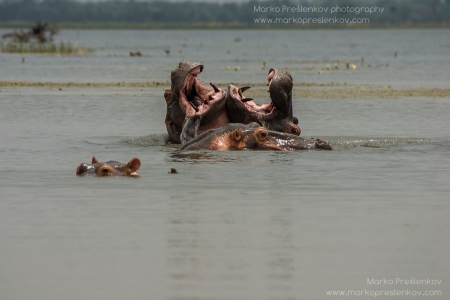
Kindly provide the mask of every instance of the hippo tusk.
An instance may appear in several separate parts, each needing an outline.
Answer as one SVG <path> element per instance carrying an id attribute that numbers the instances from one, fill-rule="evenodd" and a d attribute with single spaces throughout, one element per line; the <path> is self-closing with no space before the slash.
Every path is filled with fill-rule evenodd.
<path id="1" fill-rule="evenodd" d="M 245 97 L 243 96 L 243 92 L 251 88 L 249 86 L 245 86 L 238 89 L 238 94 L 239 94 L 242 99 L 243 97 L 242 101 Z"/>
<path id="2" fill-rule="evenodd" d="M 212 83 L 209 84 L 213 87 L 213 88 L 215 92 L 216 93 L 220 92 L 220 90 L 217 86 Z"/>
<path id="3" fill-rule="evenodd" d="M 246 86 L 239 88 L 238 93 L 241 95 L 243 95 L 241 94 L 252 87 L 249 86 Z"/>
<path id="4" fill-rule="evenodd" d="M 199 110 L 198 107 L 195 106 L 192 101 L 189 101 L 189 103 L 196 112 L 200 111 Z"/>

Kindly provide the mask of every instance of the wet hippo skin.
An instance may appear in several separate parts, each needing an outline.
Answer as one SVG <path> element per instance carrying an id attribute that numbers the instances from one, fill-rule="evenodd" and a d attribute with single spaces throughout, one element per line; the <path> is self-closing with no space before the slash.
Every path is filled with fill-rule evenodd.
<path id="1" fill-rule="evenodd" d="M 246 149 L 259 150 L 274 150 L 281 151 L 304 150 L 320 149 L 325 150 L 333 150 L 330 144 L 319 139 L 305 139 L 296 135 L 268 130 L 254 122 L 249 124 L 234 123 L 230 123 L 220 128 L 209 130 L 199 135 L 182 146 L 180 150 L 198 150 L 202 149 L 211 150 L 242 150 Z"/>
<path id="2" fill-rule="evenodd" d="M 102 177 L 111 176 L 140 176 L 136 171 L 140 168 L 141 163 L 138 157 L 133 158 L 126 164 L 121 163 L 117 161 L 99 162 L 95 156 L 93 156 L 91 164 L 82 163 L 77 167 L 76 171 L 76 175 L 81 176 L 86 175 L 90 175 Z"/>

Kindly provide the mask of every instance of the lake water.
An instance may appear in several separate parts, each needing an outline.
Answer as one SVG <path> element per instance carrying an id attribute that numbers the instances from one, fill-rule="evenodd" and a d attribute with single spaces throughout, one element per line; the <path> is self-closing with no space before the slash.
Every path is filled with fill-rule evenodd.
<path id="1" fill-rule="evenodd" d="M 294 98 L 294 115 L 299 118 L 303 136 L 319 137 L 333 143 L 335 151 L 272 152 L 266 151 L 180 151 L 177 146 L 165 145 L 165 102 L 162 96 L 171 72 L 181 59 L 201 60 L 206 66 L 200 78 L 218 83 L 224 89 L 229 82 L 265 83 L 269 67 L 289 68 L 295 83 L 371 85 L 403 89 L 428 88 L 450 88 L 450 36 L 448 30 L 425 30 L 181 31 L 116 31 L 62 30 L 57 37 L 97 51 L 87 56 L 22 55 L 0 53 L 0 156 L 2 163 L 0 178 L 0 299 L 190 299 L 307 299 L 344 298 L 326 295 L 329 290 L 355 291 L 356 296 L 346 298 L 372 299 L 377 291 L 435 291 L 433 298 L 447 299 L 450 292 L 449 196 L 450 192 L 450 97 L 409 97 L 389 99 L 365 99 Z M 100 178 L 75 176 L 76 165 L 90 161 L 94 154 L 100 161 L 115 160 L 127 162 L 136 155 L 142 162 L 139 178 Z M 61 90 L 56 86 L 16 86 L 14 82 L 61 83 Z M 398 280 L 430 279 L 442 282 L 408 285 Z M 127 83 L 162 82 L 161 86 L 122 87 Z M 326 72 L 325 65 L 333 65 L 339 58 L 341 70 Z M 410 299 L 411 293 L 406 296 L 377 296 L 382 299 Z M 356 71 L 345 70 L 345 60 L 358 66 Z M 143 57 L 129 57 L 129 51 L 142 51 Z M 107 87 L 89 87 L 86 83 L 107 83 Z M 368 283 L 372 278 L 388 280 L 377 285 Z M 85 84 L 72 87 L 63 84 L 70 82 Z M 178 169 L 178 174 L 169 174 L 170 168 Z M 266 70 L 260 70 L 264 60 L 267 64 Z"/>

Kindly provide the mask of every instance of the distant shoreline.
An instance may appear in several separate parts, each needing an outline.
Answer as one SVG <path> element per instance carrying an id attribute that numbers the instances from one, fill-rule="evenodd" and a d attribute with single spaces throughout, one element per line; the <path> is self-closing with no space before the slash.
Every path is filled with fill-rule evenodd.
<path id="1" fill-rule="evenodd" d="M 104 22 L 95 23 L 91 22 L 87 23 L 76 23 L 72 22 L 68 23 L 63 22 L 57 24 L 60 29 L 73 29 L 124 30 L 159 30 L 163 29 L 170 30 L 254 30 L 299 30 L 312 29 L 316 30 L 331 29 L 420 29 L 446 29 L 450 28 L 450 23 L 444 23 L 440 24 L 434 23 L 408 24 L 374 24 L 344 25 L 271 25 L 255 24 L 233 23 L 222 24 L 218 23 L 156 23 L 118 23 L 114 22 L 110 23 Z M 19 29 L 30 28 L 35 22 L 0 22 L 0 29 Z"/>

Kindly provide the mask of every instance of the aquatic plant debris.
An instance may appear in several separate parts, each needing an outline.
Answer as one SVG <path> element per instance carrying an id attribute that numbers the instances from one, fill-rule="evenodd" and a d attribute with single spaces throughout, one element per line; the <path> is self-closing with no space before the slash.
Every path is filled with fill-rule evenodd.
<path id="1" fill-rule="evenodd" d="M 391 86 L 384 86 L 344 83 L 295 83 L 293 91 L 293 98 L 339 99 L 390 99 L 423 97 L 440 98 L 450 97 L 450 89 L 446 88 L 398 88 Z M 170 81 L 134 82 L 123 82 L 119 84 L 116 82 L 46 82 L 21 81 L 0 81 L 0 87 L 24 87 L 50 89 L 62 89 L 79 88 L 92 89 L 113 88 L 118 90 L 128 88 L 153 88 L 170 87 Z M 267 89 L 266 85 L 261 83 L 236 82 L 232 85 L 241 86 L 249 86 L 253 87 L 246 92 L 246 97 L 253 98 L 264 98 L 268 97 Z M 228 83 L 218 83 L 217 86 L 227 87 Z"/>

